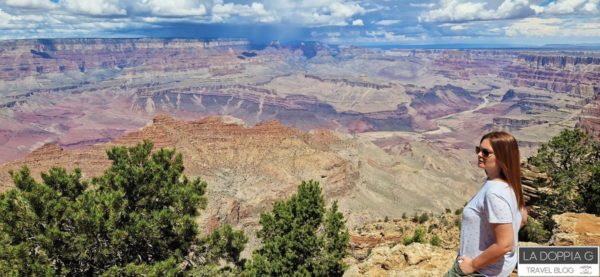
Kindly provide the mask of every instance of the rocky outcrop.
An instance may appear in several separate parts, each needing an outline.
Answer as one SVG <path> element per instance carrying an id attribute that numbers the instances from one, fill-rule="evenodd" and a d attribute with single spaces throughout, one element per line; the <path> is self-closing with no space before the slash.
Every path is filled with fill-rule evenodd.
<path id="1" fill-rule="evenodd" d="M 545 120 L 531 119 L 516 119 L 504 117 L 500 117 L 498 118 L 494 118 L 492 124 L 492 130 L 503 130 L 511 132 L 512 131 L 518 130 L 522 128 L 527 127 L 549 123 Z"/>
<path id="2" fill-rule="evenodd" d="M 522 100 L 511 106 L 510 109 L 519 109 L 522 113 L 529 114 L 538 114 L 542 112 L 555 111 L 559 109 L 557 105 L 546 102 L 527 100 Z"/>
<path id="3" fill-rule="evenodd" d="M 568 68 L 572 68 L 579 65 L 600 65 L 600 57 L 586 56 L 550 56 L 540 55 L 522 54 L 517 58 L 538 67 L 543 67 L 548 66 L 561 68 L 565 69 Z"/>
<path id="4" fill-rule="evenodd" d="M 458 244 L 459 232 L 457 222 L 459 216 L 448 213 L 437 215 L 431 215 L 427 221 L 420 224 L 408 219 L 397 219 L 367 224 L 356 228 L 350 232 L 350 256 L 345 260 L 350 266 L 343 276 L 441 276 L 450 268 L 456 255 L 456 248 Z M 417 228 L 423 229 L 426 233 L 424 242 L 404 245 L 402 241 L 413 234 Z M 433 236 L 438 236 L 440 245 L 434 246 L 429 244 Z"/>
<path id="5" fill-rule="evenodd" d="M 523 163 L 521 166 L 521 180 L 523 191 L 523 195 L 525 199 L 526 205 L 530 206 L 535 204 L 549 193 L 552 193 L 546 188 L 551 184 L 551 180 L 546 173 L 542 173 L 539 169 L 527 163 Z"/>
<path id="6" fill-rule="evenodd" d="M 436 86 L 426 91 L 408 91 L 407 94 L 416 96 L 410 104 L 418 113 L 428 119 L 438 118 L 447 115 L 470 109 L 475 107 L 482 102 L 480 98 L 473 96 L 469 92 L 462 88 L 451 85 L 444 86 Z"/>
<path id="7" fill-rule="evenodd" d="M 388 215 L 398 217 L 409 208 L 441 210 L 444 206 L 453 207 L 463 202 L 463 192 L 475 189 L 467 185 L 473 174 L 468 164 L 463 164 L 455 157 L 427 158 L 440 151 L 425 143 L 411 142 L 413 151 L 397 154 L 385 151 L 367 140 L 322 129 L 313 130 L 309 132 L 287 127 L 275 120 L 263 122 L 250 127 L 242 120 L 231 117 L 208 117 L 190 121 L 176 119 L 164 114 L 159 114 L 143 128 L 137 131 L 126 133 L 113 141 L 80 148 L 66 149 L 56 144 L 48 144 L 34 151 L 23 158 L 0 166 L 0 191 L 4 191 L 14 186 L 8 172 L 27 165 L 36 179 L 51 167 L 58 166 L 70 170 L 80 167 L 84 180 L 99 175 L 111 164 L 106 155 L 107 148 L 120 145 L 133 145 L 147 139 L 154 143 L 155 148 L 175 148 L 183 157 L 186 175 L 191 177 L 200 176 L 209 184 L 207 192 L 208 206 L 199 219 L 202 227 L 211 230 L 224 223 L 229 223 L 244 229 L 252 238 L 258 225 L 259 214 L 272 208 L 272 203 L 286 198 L 295 192 L 300 181 L 313 179 L 319 181 L 327 201 L 338 200 L 340 209 L 344 214 L 350 227 Z M 420 187 L 418 180 L 429 179 L 429 185 L 425 188 Z M 397 241 L 403 238 L 390 236 L 387 241 Z M 446 172 L 450 165 L 455 169 L 451 172 Z"/>
<path id="8" fill-rule="evenodd" d="M 215 216 L 219 222 L 228 222 L 234 224 L 246 224 L 276 201 L 292 193 L 301 181 L 323 176 L 320 181 L 327 196 L 331 198 L 339 197 L 348 193 L 354 185 L 357 172 L 355 166 L 328 149 L 331 144 L 340 143 L 340 139 L 326 131 L 307 133 L 286 127 L 275 121 L 261 123 L 248 129 L 238 121 L 228 118 L 210 117 L 194 121 L 177 120 L 165 115 L 156 116 L 150 125 L 139 131 L 129 133 L 110 143 L 98 144 L 83 149 L 64 150 L 54 144 L 48 144 L 36 150 L 21 160 L 0 166 L 0 184 L 11 184 L 8 171 L 17 169 L 26 164 L 30 168 L 34 177 L 39 178 L 39 173 L 53 166 L 61 166 L 70 169 L 80 167 L 85 178 L 100 175 L 110 164 L 105 153 L 107 148 L 117 145 L 133 145 L 145 139 L 153 141 L 156 148 L 175 148 L 185 156 L 186 175 L 201 176 L 210 184 L 209 192 L 210 202 L 206 216 Z"/>
<path id="9" fill-rule="evenodd" d="M 212 64 L 219 64 L 213 69 L 218 75 L 228 71 L 230 67 L 235 71 L 235 66 L 228 66 L 227 60 L 236 60 L 235 55 L 231 56 L 227 51 L 215 51 L 215 49 L 224 49 L 233 48 L 244 49 L 248 47 L 249 42 L 244 40 L 219 40 L 209 41 L 193 39 L 39 39 L 35 40 L 24 40 L 4 41 L 0 42 L 0 49 L 5 50 L 0 53 L 0 80 L 13 80 L 43 74 L 73 72 L 85 72 L 98 69 L 107 69 L 122 70 L 128 68 L 136 68 L 136 72 L 140 73 L 154 70 L 175 71 L 205 68 L 211 68 Z M 213 63 L 220 60 L 222 63 Z"/>
<path id="10" fill-rule="evenodd" d="M 304 74 L 305 78 L 317 80 L 321 82 L 329 82 L 338 84 L 343 84 L 347 86 L 355 87 L 370 88 L 379 90 L 387 88 L 391 88 L 391 86 L 389 85 L 383 84 L 379 84 L 367 82 L 352 81 L 347 79 L 328 79 L 322 78 L 318 76 L 308 74 Z"/>
<path id="11" fill-rule="evenodd" d="M 584 106 L 576 126 L 584 130 L 588 133 L 595 137 L 595 138 L 600 139 L 600 97 L 599 97 Z M 600 93 L 600 90 L 597 92 Z"/>
<path id="12" fill-rule="evenodd" d="M 285 97 L 277 96 L 270 90 L 249 86 L 237 86 L 236 88 L 224 87 L 202 88 L 187 88 L 183 90 L 173 90 L 157 92 L 146 90 L 140 93 L 136 100 L 135 106 L 137 110 L 166 113 L 189 112 L 203 114 L 220 114 L 225 111 L 229 115 L 242 119 L 250 124 L 275 119 L 287 125 L 307 130 L 318 128 L 333 128 L 337 125 L 350 132 L 412 130 L 412 121 L 405 105 L 398 105 L 396 110 L 365 113 L 348 111 L 344 112 L 339 112 L 331 105 L 312 97 L 301 95 L 289 95 Z"/>
<path id="13" fill-rule="evenodd" d="M 550 245 L 563 246 L 571 246 L 575 245 L 590 246 L 600 245 L 600 217 L 591 214 L 581 213 L 565 213 L 563 214 L 552 216 L 552 220 L 555 222 L 553 234 L 550 240 Z"/>
<path id="14" fill-rule="evenodd" d="M 515 63 L 505 67 L 498 75 L 509 80 L 514 86 L 525 87 L 533 87 L 559 93 L 568 93 L 577 97 L 589 99 L 594 97 L 600 75 L 598 61 L 600 57 L 594 56 L 581 56 L 575 53 L 572 55 L 561 55 L 557 53 L 539 54 L 521 54 L 515 59 Z"/>
<path id="15" fill-rule="evenodd" d="M 501 102 L 511 101 L 512 100 L 543 99 L 551 99 L 552 97 L 548 95 L 535 94 L 522 92 L 517 92 L 513 89 L 509 89 L 503 96 L 501 100 Z"/>
<path id="16" fill-rule="evenodd" d="M 456 251 L 419 243 L 415 243 L 407 246 L 400 244 L 390 247 L 386 246 L 382 246 L 374 248 L 366 260 L 359 264 L 351 265 L 345 272 L 343 276 L 347 277 L 370 276 L 432 276 L 443 276 L 451 267 L 456 257 Z"/>

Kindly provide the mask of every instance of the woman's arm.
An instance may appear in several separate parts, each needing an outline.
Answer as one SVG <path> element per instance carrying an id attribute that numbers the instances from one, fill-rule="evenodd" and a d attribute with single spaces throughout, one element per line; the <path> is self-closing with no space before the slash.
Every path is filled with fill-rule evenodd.
<path id="1" fill-rule="evenodd" d="M 520 229 L 525 226 L 527 222 L 528 212 L 526 207 L 523 207 L 521 210 L 521 214 L 522 218 L 521 223 L 519 229 Z"/>
<path id="2" fill-rule="evenodd" d="M 496 238 L 496 242 L 490 246 L 474 259 L 470 259 L 469 257 L 463 256 L 458 260 L 462 260 L 460 267 L 461 271 L 466 274 L 471 274 L 479 269 L 495 262 L 506 253 L 512 250 L 514 243 L 514 236 L 512 223 L 505 223 L 501 224 L 491 224 Z"/>

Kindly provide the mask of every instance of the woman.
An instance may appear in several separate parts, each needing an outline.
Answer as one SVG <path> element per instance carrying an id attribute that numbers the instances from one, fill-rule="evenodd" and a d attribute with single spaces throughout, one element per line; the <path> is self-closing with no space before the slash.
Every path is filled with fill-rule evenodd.
<path id="1" fill-rule="evenodd" d="M 505 132 L 493 132 L 483 136 L 476 150 L 478 157 L 478 166 L 486 171 L 487 179 L 483 186 L 464 208 L 461 226 L 460 245 L 458 257 L 452 269 L 446 273 L 445 277 L 460 276 L 509 276 L 517 264 L 517 255 L 518 231 L 526 221 L 526 212 L 522 193 L 518 143 L 513 136 Z"/>

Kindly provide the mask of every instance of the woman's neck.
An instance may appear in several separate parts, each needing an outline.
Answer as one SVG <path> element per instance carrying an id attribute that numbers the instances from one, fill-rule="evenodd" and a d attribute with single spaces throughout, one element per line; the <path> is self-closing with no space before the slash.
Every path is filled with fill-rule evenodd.
<path id="1" fill-rule="evenodd" d="M 487 179 L 497 181 L 495 180 L 506 181 L 502 177 L 499 171 L 497 172 L 489 172 L 486 170 Z"/>

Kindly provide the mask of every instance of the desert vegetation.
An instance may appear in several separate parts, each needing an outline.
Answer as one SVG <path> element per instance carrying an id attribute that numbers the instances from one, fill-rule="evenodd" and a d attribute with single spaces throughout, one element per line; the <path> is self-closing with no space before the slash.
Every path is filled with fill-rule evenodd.
<path id="1" fill-rule="evenodd" d="M 287 275 L 340 276 L 345 271 L 349 248 L 355 257 L 362 255 L 350 243 L 350 236 L 345 227 L 345 220 L 335 201 L 327 209 L 318 181 L 304 181 L 289 199 L 275 202 L 271 211 L 260 214 L 260 229 L 257 234 L 260 244 L 247 259 L 240 256 L 249 241 L 243 231 L 225 225 L 208 234 L 200 234 L 196 219 L 209 200 L 205 195 L 208 184 L 199 178 L 190 179 L 184 173 L 182 155 L 170 149 L 153 150 L 152 142 L 146 141 L 133 147 L 112 147 L 106 153 L 113 164 L 101 175 L 85 181 L 79 168 L 69 172 L 63 168 L 55 167 L 41 174 L 41 181 L 36 181 L 27 166 L 11 173 L 15 188 L 0 195 L 0 270 L 10 275 L 57 275 L 62 276 L 87 275 L 123 276 L 146 275 L 187 276 L 277 276 Z M 527 161 L 548 176 L 549 182 L 541 182 L 536 189 L 545 195 L 528 204 L 533 207 L 528 224 L 520 231 L 520 240 L 546 243 L 552 233 L 552 215 L 568 212 L 600 213 L 600 144 L 580 129 L 566 129 L 543 146 Z M 369 244 L 371 240 L 409 247 L 433 246 L 449 250 L 456 247 L 462 210 L 446 208 L 439 216 L 426 212 L 416 213 L 410 218 L 405 212 L 400 220 L 386 217 L 376 223 L 358 227 L 356 240 Z"/>
<path id="2" fill-rule="evenodd" d="M 600 214 L 600 143 L 592 138 L 589 134 L 577 128 L 564 130 L 541 146 L 536 154 L 528 159 L 528 163 L 532 164 L 549 177 L 550 181 L 546 183 L 539 183 L 537 190 L 545 195 L 527 205 L 533 206 L 531 217 L 520 235 L 522 240 L 538 242 L 546 242 L 550 237 L 552 226 L 552 216 L 568 212 Z"/>
<path id="3" fill-rule="evenodd" d="M 343 216 L 337 209 L 337 203 L 326 209 L 318 182 L 311 181 L 301 183 L 296 194 L 286 201 L 276 202 L 272 212 L 261 214 L 259 237 L 262 243 L 250 260 L 242 259 L 240 255 L 248 240 L 243 232 L 224 225 L 208 235 L 200 234 L 195 219 L 208 201 L 205 195 L 207 184 L 199 178 L 191 179 L 184 175 L 182 155 L 168 149 L 153 150 L 153 144 L 147 140 L 133 147 L 113 147 L 106 152 L 113 164 L 100 176 L 85 181 L 79 168 L 69 172 L 62 168 L 53 168 L 41 175 L 42 182 L 35 181 L 27 167 L 10 173 L 16 187 L 0 195 L 0 271 L 10 276 L 76 276 L 80 275 L 135 276 L 143 275 L 158 276 L 276 276 L 300 272 L 315 276 L 334 276 L 343 274 L 344 264 L 340 261 L 346 254 L 348 237 Z"/>

